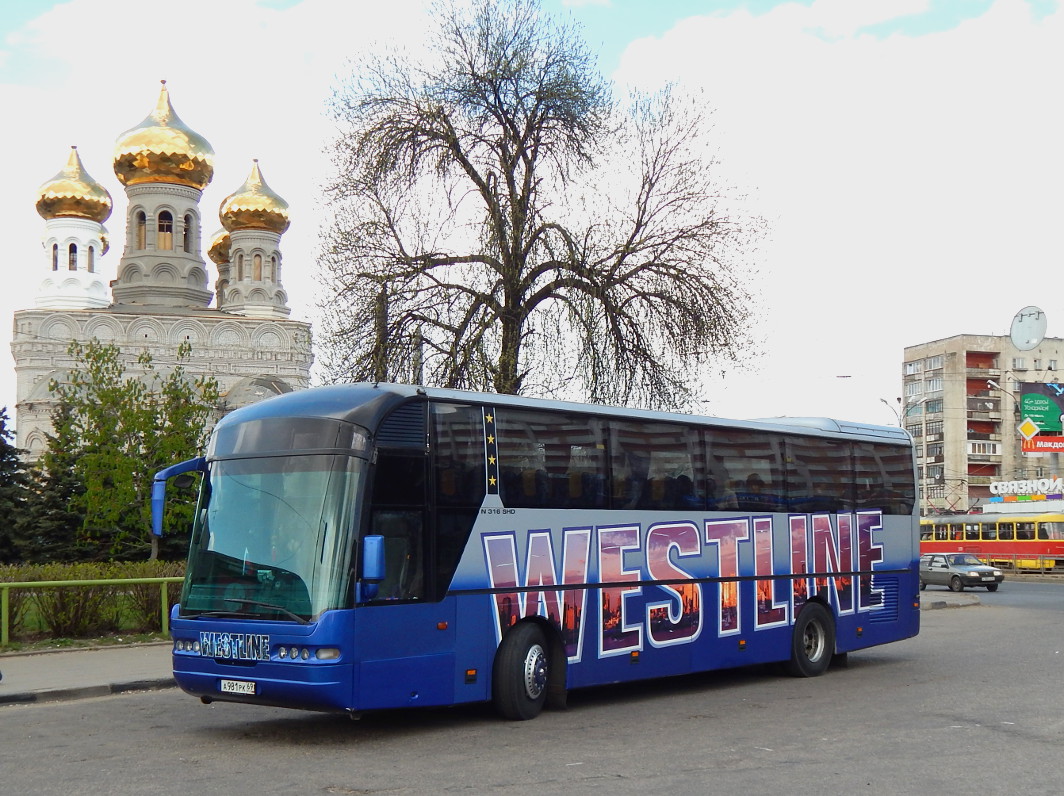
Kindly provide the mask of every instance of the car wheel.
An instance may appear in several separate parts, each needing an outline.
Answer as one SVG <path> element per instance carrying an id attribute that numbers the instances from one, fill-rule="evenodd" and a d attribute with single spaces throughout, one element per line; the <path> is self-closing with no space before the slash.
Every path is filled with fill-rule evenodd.
<path id="1" fill-rule="evenodd" d="M 955 592 L 959 592 L 964 589 L 964 585 L 960 577 L 955 575 L 951 579 L 950 584 L 950 589 Z"/>
<path id="2" fill-rule="evenodd" d="M 798 616 L 793 629 L 791 658 L 786 667 L 788 674 L 798 677 L 814 677 L 823 674 L 830 665 L 835 646 L 835 628 L 831 612 L 818 602 L 812 601 L 805 604 Z"/>
<path id="3" fill-rule="evenodd" d="M 986 587 L 988 592 L 996 592 L 998 589 L 998 584 L 994 583 L 996 584 L 988 584 Z"/>
<path id="4" fill-rule="evenodd" d="M 537 625 L 531 622 L 522 622 L 511 629 L 504 637 L 497 652 L 493 670 L 493 701 L 498 711 L 503 717 L 514 720 L 526 720 L 534 718 L 540 713 L 546 700 L 549 669 L 549 658 L 543 632 Z"/>

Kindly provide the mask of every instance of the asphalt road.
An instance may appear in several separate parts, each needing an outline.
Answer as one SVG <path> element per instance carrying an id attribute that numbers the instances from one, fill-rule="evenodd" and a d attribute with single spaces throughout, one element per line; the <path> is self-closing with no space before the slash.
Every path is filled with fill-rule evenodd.
<path id="1" fill-rule="evenodd" d="M 924 612 L 920 637 L 851 655 L 849 667 L 812 680 L 789 679 L 765 668 L 574 692 L 567 712 L 548 712 L 530 723 L 501 722 L 487 707 L 397 712 L 367 716 L 357 723 L 341 717 L 224 704 L 205 706 L 177 691 L 146 692 L 70 702 L 6 707 L 0 719 L 0 792 L 26 794 L 261 793 L 378 794 L 453 793 L 721 793 L 907 793 L 1058 794 L 1064 787 L 1064 688 L 1064 585 L 1007 583 L 996 595 L 980 593 L 981 606 Z"/>

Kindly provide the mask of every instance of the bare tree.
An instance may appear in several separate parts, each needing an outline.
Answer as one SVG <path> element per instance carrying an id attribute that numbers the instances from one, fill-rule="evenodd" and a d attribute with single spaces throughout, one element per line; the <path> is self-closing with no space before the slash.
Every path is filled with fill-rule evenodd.
<path id="1" fill-rule="evenodd" d="M 536 0 L 478 0 L 470 12 L 448 5 L 436 7 L 436 37 L 420 60 L 393 54 L 366 59 L 334 94 L 334 110 L 343 130 L 334 147 L 338 173 L 329 195 L 335 219 L 325 236 L 320 263 L 327 290 L 323 359 L 331 379 L 412 380 L 444 386 L 579 397 L 599 401 L 673 407 L 688 405 L 707 361 L 735 357 L 742 347 L 751 302 L 739 272 L 747 243 L 760 233 L 760 221 L 729 217 L 706 137 L 709 127 L 703 104 L 679 99 L 670 91 L 617 103 L 576 29 L 542 16 Z"/>

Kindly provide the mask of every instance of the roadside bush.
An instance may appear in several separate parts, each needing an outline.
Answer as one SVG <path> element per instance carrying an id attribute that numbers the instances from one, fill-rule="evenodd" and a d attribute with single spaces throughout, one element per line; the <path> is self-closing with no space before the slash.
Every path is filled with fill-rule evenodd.
<path id="1" fill-rule="evenodd" d="M 130 584 L 125 587 L 128 608 L 127 617 L 131 629 L 137 632 L 159 632 L 161 628 L 161 605 L 160 586 L 156 584 Z M 180 577 L 184 574 L 184 562 L 147 561 L 121 564 L 122 574 L 114 577 L 135 578 Z M 164 584 L 167 590 L 167 604 L 168 610 L 179 600 L 180 584 Z"/>
<path id="2" fill-rule="evenodd" d="M 80 638 L 112 632 L 118 628 L 120 607 L 116 588 L 111 586 L 80 586 L 76 587 L 45 587 L 33 592 L 42 623 L 48 633 L 54 637 Z M 71 565 L 42 565 L 42 580 L 94 580 L 110 577 L 99 564 L 75 564 Z"/>
<path id="3" fill-rule="evenodd" d="M 8 590 L 9 604 L 9 632 L 13 638 L 23 631 L 27 614 L 27 609 L 30 605 L 32 600 L 32 594 L 22 589 Z M 34 567 L 15 565 L 0 565 L 0 582 L 22 582 L 35 579 L 42 579 L 28 577 Z"/>
<path id="4" fill-rule="evenodd" d="M 160 586 L 156 584 L 137 584 L 120 583 L 109 585 L 48 587 L 10 590 L 9 634 L 12 639 L 41 637 L 64 638 L 82 638 L 122 632 L 158 632 L 161 628 Z M 23 565 L 0 567 L 0 582 L 60 581 L 126 579 L 183 576 L 184 563 L 148 561 L 136 562 Z M 179 584 L 167 584 L 167 603 L 171 607 L 179 597 Z"/>

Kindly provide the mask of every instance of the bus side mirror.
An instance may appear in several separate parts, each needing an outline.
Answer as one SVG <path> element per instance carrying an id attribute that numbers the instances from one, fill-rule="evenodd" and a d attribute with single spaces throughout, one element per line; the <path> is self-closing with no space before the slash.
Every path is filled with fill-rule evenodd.
<path id="1" fill-rule="evenodd" d="M 368 600 L 376 597 L 380 582 L 385 578 L 385 554 L 384 537 L 380 535 L 369 535 L 363 538 L 361 559 L 362 571 L 360 583 L 360 600 Z"/>
<path id="2" fill-rule="evenodd" d="M 163 518 L 165 507 L 167 480 L 187 473 L 200 472 L 204 474 L 208 473 L 206 459 L 198 457 L 164 469 L 158 472 L 153 479 L 151 497 L 152 521 L 152 534 L 159 537 L 163 536 Z"/>

